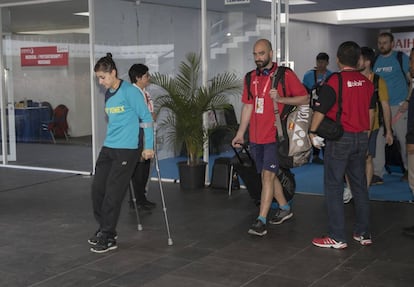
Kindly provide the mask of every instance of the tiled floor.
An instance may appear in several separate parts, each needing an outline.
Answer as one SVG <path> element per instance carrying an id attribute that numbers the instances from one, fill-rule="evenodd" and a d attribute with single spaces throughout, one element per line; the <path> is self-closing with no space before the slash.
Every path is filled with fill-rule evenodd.
<path id="1" fill-rule="evenodd" d="M 140 213 L 144 230 L 138 231 L 134 213 L 125 201 L 118 228 L 118 249 L 102 255 L 91 253 L 86 239 L 97 229 L 92 215 L 89 189 L 91 177 L 0 168 L 0 286 L 49 286 L 53 287 L 70 286 L 101 286 L 109 287 L 134 286 L 199 287 L 250 286 L 414 286 L 414 239 L 403 236 L 400 231 L 403 226 L 414 224 L 414 205 L 407 203 L 371 202 L 374 246 L 363 247 L 349 239 L 349 248 L 341 251 L 316 248 L 311 245 L 311 238 L 325 233 L 326 221 L 323 196 L 297 194 L 294 205 L 294 217 L 282 225 L 270 227 L 268 235 L 261 239 L 247 234 L 247 230 L 257 214 L 257 210 L 250 200 L 245 190 L 235 191 L 230 199 L 224 191 L 207 189 L 188 192 L 180 191 L 178 184 L 163 183 L 173 244 L 169 247 L 157 182 L 152 182 L 149 197 L 159 204 L 154 211 Z M 351 236 L 353 208 L 351 204 L 346 206 L 347 228 Z"/>

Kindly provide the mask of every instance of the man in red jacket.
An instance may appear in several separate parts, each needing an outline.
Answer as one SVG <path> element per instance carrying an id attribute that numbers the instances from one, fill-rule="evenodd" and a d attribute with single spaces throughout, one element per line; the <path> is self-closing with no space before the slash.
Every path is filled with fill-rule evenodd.
<path id="1" fill-rule="evenodd" d="M 251 82 L 249 88 L 245 82 L 242 98 L 243 105 L 241 116 L 240 125 L 236 135 L 232 141 L 232 145 L 236 147 L 244 142 L 244 134 L 249 126 L 250 150 L 256 164 L 257 172 L 261 174 L 262 182 L 262 188 L 260 210 L 259 215 L 247 233 L 260 236 L 266 235 L 267 216 L 274 197 L 280 206 L 276 213 L 269 221 L 270 224 L 280 224 L 293 216 L 291 209 L 284 196 L 281 184 L 277 176 L 279 165 L 277 157 L 276 131 L 275 122 L 274 106 L 273 102 L 277 101 L 279 110 L 282 111 L 284 104 L 295 105 L 299 105 L 308 104 L 309 100 L 308 94 L 305 88 L 292 70 L 289 69 L 285 71 L 285 81 L 286 95 L 284 95 L 281 83 L 278 84 L 277 89 L 272 88 L 272 80 L 277 68 L 277 63 L 272 62 L 273 53 L 270 41 L 263 39 L 256 41 L 254 46 L 253 53 L 254 58 L 257 68 L 250 72 L 251 76 Z"/>

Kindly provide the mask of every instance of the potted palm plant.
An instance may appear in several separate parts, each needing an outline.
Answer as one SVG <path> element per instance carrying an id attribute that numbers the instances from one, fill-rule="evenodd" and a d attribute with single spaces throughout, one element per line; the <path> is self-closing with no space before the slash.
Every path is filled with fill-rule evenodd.
<path id="1" fill-rule="evenodd" d="M 207 85 L 203 86 L 200 79 L 201 73 L 200 56 L 194 53 L 190 53 L 186 55 L 185 60 L 180 63 L 178 73 L 175 77 L 156 73 L 151 78 L 151 82 L 164 90 L 155 100 L 156 113 L 158 113 L 163 110 L 167 111 L 166 116 L 158 124 L 165 137 L 165 141 L 174 145 L 176 150 L 181 150 L 182 146 L 186 151 L 188 160 L 178 163 L 180 180 L 180 185 L 182 189 L 191 189 L 203 187 L 205 182 L 205 173 L 206 163 L 201 158 L 203 147 L 207 140 L 207 133 L 203 126 L 203 114 L 209 110 L 218 109 L 224 109 L 229 107 L 229 96 L 240 94 L 242 85 L 241 82 L 234 73 L 226 72 L 215 76 L 209 80 Z"/>

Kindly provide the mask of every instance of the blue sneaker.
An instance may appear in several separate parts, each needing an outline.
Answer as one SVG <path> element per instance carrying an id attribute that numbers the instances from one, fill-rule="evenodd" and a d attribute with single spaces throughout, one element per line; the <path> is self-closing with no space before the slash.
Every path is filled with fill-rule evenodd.
<path id="1" fill-rule="evenodd" d="M 257 219 L 256 220 L 249 230 L 248 231 L 249 234 L 260 236 L 263 236 L 267 234 L 266 224 L 261 221 L 262 220 Z"/>
<path id="2" fill-rule="evenodd" d="M 270 209 L 274 210 L 278 210 L 279 209 L 279 205 L 278 202 L 274 201 L 273 201 L 271 205 Z M 294 199 L 292 199 L 288 201 L 288 204 L 292 210 L 293 200 Z"/>
<path id="3" fill-rule="evenodd" d="M 286 210 L 278 209 L 275 214 L 269 221 L 270 224 L 272 224 L 276 225 L 281 224 L 285 221 L 289 219 L 293 216 L 292 209 Z"/>

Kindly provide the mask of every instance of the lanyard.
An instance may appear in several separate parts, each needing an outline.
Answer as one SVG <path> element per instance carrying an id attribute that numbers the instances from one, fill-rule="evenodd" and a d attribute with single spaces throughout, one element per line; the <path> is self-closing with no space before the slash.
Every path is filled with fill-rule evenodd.
<path id="1" fill-rule="evenodd" d="M 273 75 L 273 73 L 271 73 L 268 77 L 266 81 L 265 85 L 261 94 L 262 94 L 262 97 L 264 97 L 266 91 L 269 86 L 271 79 L 271 78 Z M 259 97 L 258 88 L 258 82 L 256 77 L 255 90 L 255 94 L 258 98 Z"/>

